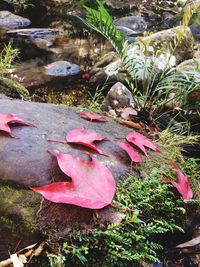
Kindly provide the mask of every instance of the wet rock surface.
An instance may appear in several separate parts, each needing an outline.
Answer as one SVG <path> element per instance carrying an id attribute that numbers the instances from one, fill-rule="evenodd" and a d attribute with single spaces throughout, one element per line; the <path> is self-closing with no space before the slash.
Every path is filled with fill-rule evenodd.
<path id="1" fill-rule="evenodd" d="M 31 23 L 31 21 L 29 19 L 25 18 L 22 17 L 14 14 L 9 11 L 0 11 L 0 27 L 3 27 L 11 29 L 15 29 L 29 26 Z"/>

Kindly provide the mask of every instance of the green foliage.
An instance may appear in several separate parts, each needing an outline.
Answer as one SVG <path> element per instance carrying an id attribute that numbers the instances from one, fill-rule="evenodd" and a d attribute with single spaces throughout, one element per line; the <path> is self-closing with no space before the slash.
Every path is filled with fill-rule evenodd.
<path id="1" fill-rule="evenodd" d="M 118 189 L 114 203 L 115 204 L 125 208 L 135 209 L 134 213 L 127 211 L 123 220 L 118 223 L 101 226 L 97 223 L 92 230 L 75 231 L 69 235 L 68 239 L 63 246 L 62 252 L 66 259 L 65 266 L 97 266 L 121 267 L 125 266 L 138 267 L 142 261 L 159 261 L 157 253 L 163 249 L 162 244 L 157 242 L 158 237 L 169 232 L 182 231 L 180 222 L 184 211 L 182 201 L 176 199 L 173 192 L 170 191 L 171 186 L 162 182 L 160 178 L 160 172 L 153 170 L 147 179 L 142 180 L 136 177 L 130 176 L 119 183 Z"/>
<path id="2" fill-rule="evenodd" d="M 50 254 L 48 255 L 50 266 L 53 267 L 62 267 L 66 266 L 64 264 L 65 260 L 66 260 L 64 255 L 59 254 L 59 255 Z"/>
<path id="3" fill-rule="evenodd" d="M 10 42 L 7 46 L 5 46 L 3 50 L 0 54 L 0 77 L 1 77 L 5 74 L 7 73 L 8 69 L 10 69 L 12 66 L 13 60 L 17 57 L 18 53 L 18 50 L 13 48 Z"/>
<path id="4" fill-rule="evenodd" d="M 12 4 L 15 9 L 23 9 L 23 10 L 27 8 L 29 6 L 29 2 L 31 1 L 27 0 L 3 0 L 5 1 L 11 4 Z"/>

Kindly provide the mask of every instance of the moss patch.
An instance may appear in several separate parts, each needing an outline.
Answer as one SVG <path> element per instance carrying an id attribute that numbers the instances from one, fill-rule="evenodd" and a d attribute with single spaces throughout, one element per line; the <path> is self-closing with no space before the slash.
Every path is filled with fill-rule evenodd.
<path id="1" fill-rule="evenodd" d="M 27 89 L 23 86 L 17 82 L 13 80 L 6 78 L 0 78 L 0 93 L 2 93 L 8 96 L 18 98 L 28 99 L 29 97 L 29 93 Z"/>
<path id="2" fill-rule="evenodd" d="M 0 216 L 1 214 L 0 225 L 4 224 L 7 228 L 11 229 L 15 229 L 17 232 L 21 232 L 25 228 L 27 231 L 32 232 L 36 230 L 36 214 L 40 206 L 40 202 L 41 198 L 36 194 L 28 190 L 22 189 L 16 189 L 10 186 L 0 185 L 0 193 L 1 197 L 0 208 Z M 19 224 L 23 224 L 23 227 L 18 228 Z"/>

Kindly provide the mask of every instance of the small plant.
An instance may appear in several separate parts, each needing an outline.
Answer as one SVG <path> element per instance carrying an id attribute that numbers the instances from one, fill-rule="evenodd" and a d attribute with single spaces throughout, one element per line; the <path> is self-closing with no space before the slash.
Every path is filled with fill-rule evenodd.
<path id="1" fill-rule="evenodd" d="M 18 53 L 18 50 L 13 48 L 10 42 L 7 46 L 5 46 L 3 50 L 0 54 L 0 78 L 7 73 L 8 69 L 10 69 L 12 66 L 13 60 L 17 57 Z"/>
<path id="2" fill-rule="evenodd" d="M 30 1 L 28 0 L 3 0 L 5 1 L 12 5 L 13 5 L 14 9 L 20 10 L 19 9 L 25 10 L 29 5 Z"/>

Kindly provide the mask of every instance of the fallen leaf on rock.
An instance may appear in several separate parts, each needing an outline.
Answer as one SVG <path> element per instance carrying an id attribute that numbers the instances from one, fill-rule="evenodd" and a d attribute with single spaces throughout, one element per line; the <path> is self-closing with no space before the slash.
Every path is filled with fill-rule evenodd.
<path id="1" fill-rule="evenodd" d="M 79 113 L 80 117 L 81 117 L 88 120 L 93 121 L 103 122 L 107 122 L 109 120 L 105 119 L 107 118 L 99 114 L 96 114 L 88 112 L 81 112 Z"/>
<path id="2" fill-rule="evenodd" d="M 126 107 L 128 108 L 124 108 L 121 114 L 121 117 L 125 120 L 130 120 L 132 116 L 137 116 L 138 114 L 138 112 L 134 109 L 131 107 Z"/>
<path id="3" fill-rule="evenodd" d="M 91 132 L 87 131 L 83 128 L 77 128 L 79 129 L 74 129 L 69 132 L 66 136 L 66 139 L 67 143 L 74 144 L 78 144 L 91 148 L 100 154 L 105 155 L 102 150 L 98 149 L 96 145 L 94 143 L 95 141 L 99 141 L 108 140 L 108 139 L 103 137 L 99 134 L 95 132 Z"/>
<path id="4" fill-rule="evenodd" d="M 138 123 L 136 123 L 132 121 L 124 120 L 119 120 L 120 123 L 127 126 L 140 130 L 144 131 L 143 130 L 145 129 Z"/>
<path id="5" fill-rule="evenodd" d="M 141 157 L 140 156 L 133 148 L 128 142 L 116 142 L 116 144 L 120 146 L 123 150 L 125 150 L 133 162 L 138 163 L 142 161 Z"/>
<path id="6" fill-rule="evenodd" d="M 85 161 L 77 157 L 74 157 L 68 154 L 61 154 L 58 150 L 52 149 L 55 153 L 57 158 L 58 164 L 60 168 L 66 175 L 72 179 L 72 182 L 58 182 L 43 186 L 42 187 L 32 188 L 35 192 L 41 193 L 43 197 L 50 201 L 58 203 L 62 203 L 71 204 L 86 208 L 95 209 L 100 209 L 108 205 L 112 202 L 116 189 L 116 184 L 111 172 L 107 167 L 94 158 L 89 156 L 90 161 Z"/>
<path id="7" fill-rule="evenodd" d="M 179 169 L 177 169 L 177 175 L 178 181 L 176 182 L 170 180 L 166 178 L 164 178 L 165 181 L 172 184 L 178 191 L 181 195 L 184 200 L 188 200 L 192 199 L 193 195 L 193 192 L 190 186 L 190 183 L 188 177 L 184 175 L 182 171 Z M 174 169 L 175 167 L 177 165 L 174 165 Z"/>
<path id="8" fill-rule="evenodd" d="M 126 137 L 127 141 L 133 144 L 139 148 L 146 156 L 148 156 L 146 151 L 145 147 L 147 147 L 151 149 L 156 152 L 160 152 L 160 150 L 151 142 L 144 136 L 141 134 L 137 132 L 133 132 L 129 133 Z"/>
<path id="9" fill-rule="evenodd" d="M 17 137 L 13 135 L 9 126 L 8 123 L 17 123 L 26 125 L 30 126 L 35 127 L 32 123 L 27 122 L 23 120 L 18 117 L 17 116 L 17 115 L 11 113 L 9 114 L 4 114 L 0 113 L 0 130 L 1 130 L 8 133 L 9 134 L 13 137 Z"/>

